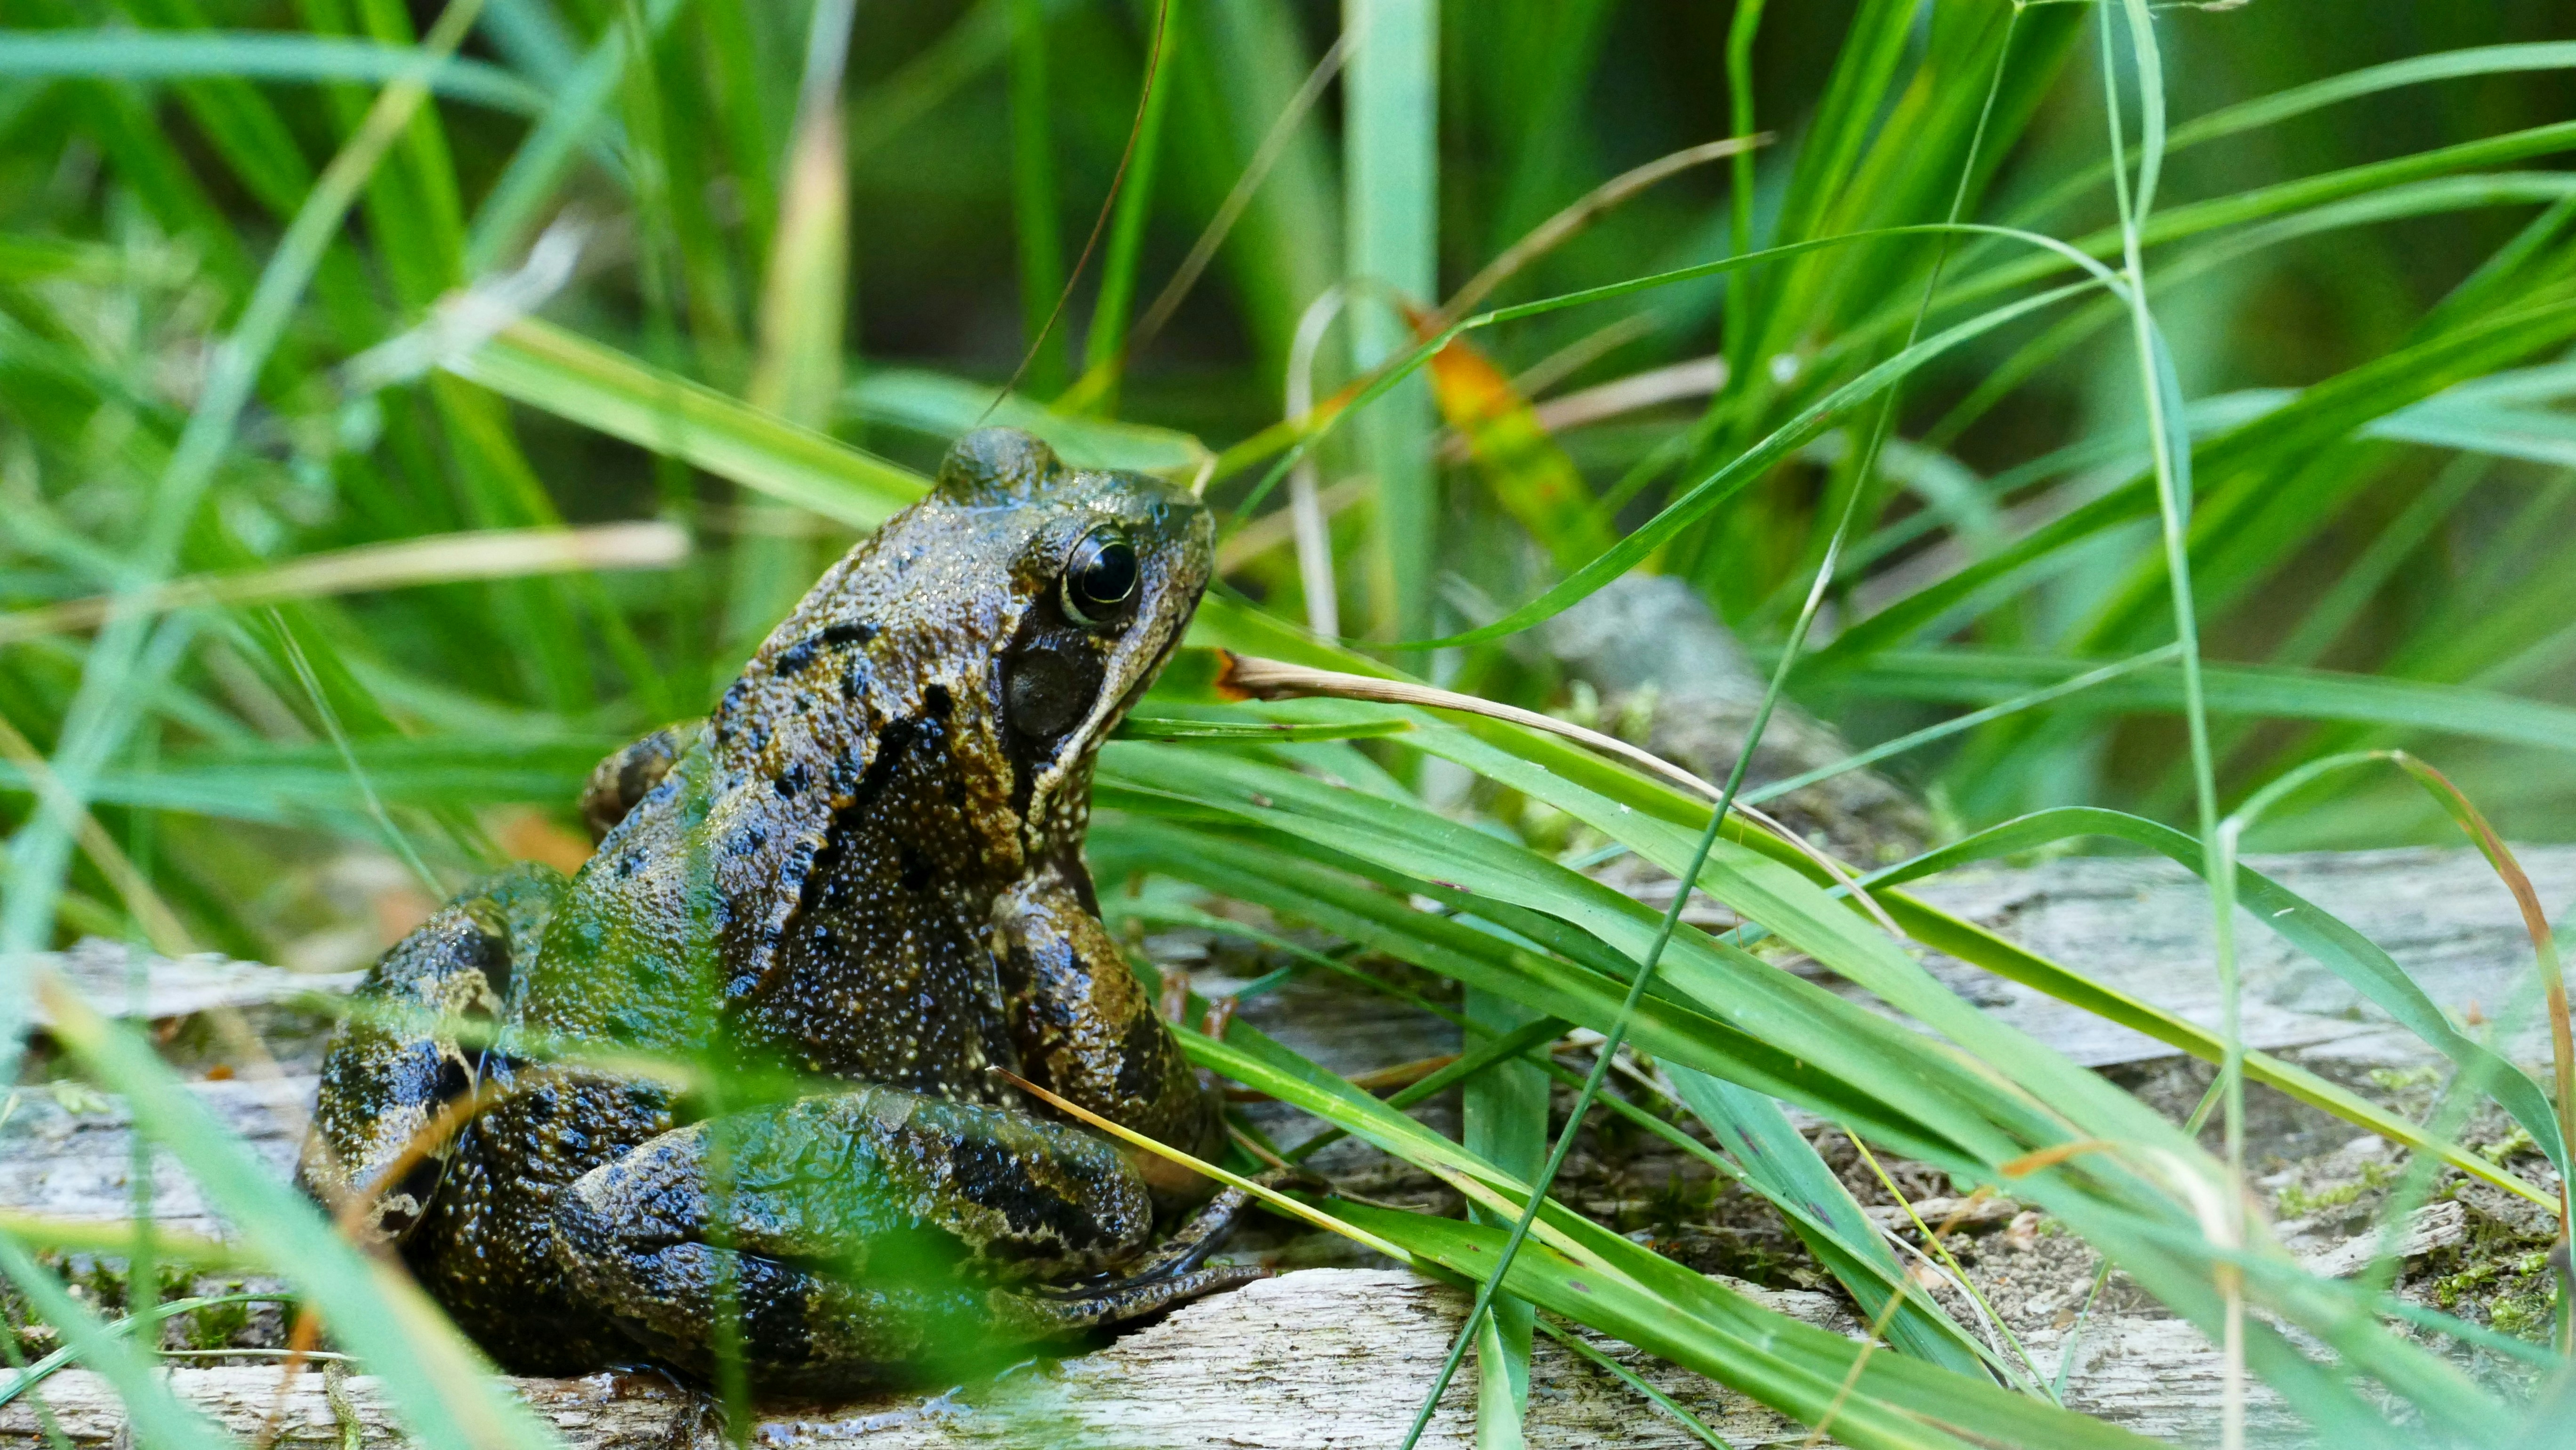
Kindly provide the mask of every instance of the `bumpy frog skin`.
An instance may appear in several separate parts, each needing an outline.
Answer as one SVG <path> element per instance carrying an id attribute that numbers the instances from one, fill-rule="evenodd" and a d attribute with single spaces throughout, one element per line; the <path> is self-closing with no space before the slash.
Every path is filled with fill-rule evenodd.
<path id="1" fill-rule="evenodd" d="M 991 428 L 958 443 L 931 494 L 842 559 L 771 635 L 707 720 L 661 730 L 603 762 L 581 804 L 602 842 L 575 878 L 524 865 L 471 889 L 384 956 L 330 1055 L 299 1178 L 329 1205 L 363 1197 L 369 1221 L 469 1333 L 511 1370 L 567 1375 L 646 1359 L 707 1375 L 730 1337 L 757 1384 L 811 1393 L 903 1375 L 969 1341 L 988 1348 L 1131 1318 L 1242 1281 L 1255 1271 L 1200 1266 L 1241 1201 L 1229 1193 L 1157 1243 L 1154 1222 L 1188 1208 L 1188 1186 L 1039 1107 L 994 1070 L 1005 1069 L 1164 1142 L 1206 1154 L 1222 1141 L 1216 1106 L 1103 927 L 1080 855 L 1096 751 L 1177 642 L 1212 569 L 1211 521 L 1194 500 L 1149 477 L 1070 471 L 1029 435 Z M 710 1068 L 712 1091 L 615 1068 L 619 1053 Z M 729 1111 L 718 1100 L 730 1078 L 806 1085 Z M 475 1047 L 477 1021 L 519 1051 Z"/>

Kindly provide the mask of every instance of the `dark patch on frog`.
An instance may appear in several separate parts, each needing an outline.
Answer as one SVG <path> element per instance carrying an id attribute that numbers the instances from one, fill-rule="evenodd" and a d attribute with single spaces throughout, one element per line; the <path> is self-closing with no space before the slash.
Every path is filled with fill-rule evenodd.
<path id="1" fill-rule="evenodd" d="M 1062 1252 L 1093 1253 L 1107 1246 L 1099 1233 L 1100 1222 L 1055 1187 L 1039 1181 L 1026 1164 L 995 1143 L 961 1138 L 950 1147 L 949 1168 L 953 1182 L 972 1201 L 1001 1213 L 1013 1237 L 1031 1241 L 1025 1249 L 1012 1250 L 1007 1239 L 985 1246 L 985 1254 L 999 1258 Z"/>
<path id="2" fill-rule="evenodd" d="M 864 623 L 836 623 L 800 640 L 779 653 L 773 664 L 773 673 L 783 679 L 799 674 L 826 650 L 852 645 L 864 645 L 879 633 L 875 626 Z"/>

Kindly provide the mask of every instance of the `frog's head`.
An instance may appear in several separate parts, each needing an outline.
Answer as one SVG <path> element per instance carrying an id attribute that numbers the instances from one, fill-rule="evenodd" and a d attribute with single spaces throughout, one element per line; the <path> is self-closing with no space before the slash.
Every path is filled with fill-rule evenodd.
<path id="1" fill-rule="evenodd" d="M 953 778 L 974 799 L 985 848 L 1004 859 L 1056 853 L 1077 841 L 1086 815 L 1090 767 L 1099 745 L 1151 682 L 1180 637 L 1213 571 L 1213 525 L 1207 511 L 1187 491 L 1141 474 L 1070 469 L 1041 440 L 1015 429 L 987 428 L 965 436 L 948 452 L 932 491 L 835 566 L 767 642 L 718 718 L 784 720 L 782 693 L 813 704 L 836 699 L 868 737 L 912 750 L 939 740 L 955 764 Z M 842 780 L 832 795 L 865 794 L 861 783 Z M 816 719 L 787 733 L 831 735 Z"/>
<path id="2" fill-rule="evenodd" d="M 934 496 L 980 514 L 991 539 L 1007 555 L 1015 626 L 1001 642 L 992 673 L 1002 738 L 1020 776 L 1020 812 L 1033 841 L 1081 831 L 1091 761 L 1099 745 L 1151 683 L 1180 638 L 1209 581 L 1214 557 L 1212 519 L 1191 493 L 1145 474 L 1071 469 L 1043 441 L 1016 429 L 993 427 L 968 434 L 956 443 L 942 463 Z"/>

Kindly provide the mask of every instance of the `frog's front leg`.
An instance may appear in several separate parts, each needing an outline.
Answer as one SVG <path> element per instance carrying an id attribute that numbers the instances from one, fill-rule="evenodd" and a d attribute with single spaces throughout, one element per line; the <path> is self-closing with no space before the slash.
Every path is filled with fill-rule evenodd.
<path id="1" fill-rule="evenodd" d="M 1077 861 L 1035 871 L 997 900 L 995 949 L 1023 1071 L 1033 1080 L 1090 1111 L 1204 1159 L 1216 1154 L 1225 1140 L 1219 1099 L 1200 1079 L 1098 915 L 1087 875 Z M 1158 1157 L 1139 1165 L 1161 1196 L 1204 1198 L 1204 1181 Z"/>
<path id="2" fill-rule="evenodd" d="M 598 1305 L 648 1353 L 701 1375 L 715 1370 L 726 1298 L 741 1318 L 740 1352 L 754 1380 L 768 1388 L 824 1394 L 968 1354 L 1134 1317 L 1259 1276 L 1257 1270 L 1199 1267 L 1215 1234 L 1185 1234 L 1166 1251 L 1134 1265 L 1153 1228 L 1149 1191 L 1125 1158 L 1089 1134 L 1004 1109 L 867 1087 L 703 1122 L 662 1134 L 572 1183 L 556 1200 L 554 1254 L 576 1292 Z M 1141 1266 L 1129 1279 L 1058 1290 L 1030 1288 L 1031 1280 L 1065 1281 Z"/>
<path id="3" fill-rule="evenodd" d="M 441 1111 L 474 1090 L 481 1076 L 483 1045 L 464 1040 L 472 1028 L 497 1022 L 510 985 L 512 963 L 531 954 L 564 885 L 564 877 L 547 867 L 525 864 L 488 880 L 456 899 L 386 952 L 363 981 L 323 1063 L 316 1113 L 298 1163 L 298 1182 L 335 1213 L 355 1197 L 371 1201 L 361 1230 L 386 1241 L 401 1242 L 419 1222 L 447 1168 L 459 1124 L 441 1122 Z"/>

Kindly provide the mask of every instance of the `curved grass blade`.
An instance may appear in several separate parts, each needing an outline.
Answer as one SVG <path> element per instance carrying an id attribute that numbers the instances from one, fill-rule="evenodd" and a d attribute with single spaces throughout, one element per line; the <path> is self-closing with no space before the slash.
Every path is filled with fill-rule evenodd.
<path id="1" fill-rule="evenodd" d="M 2456 1028 L 2392 958 L 2350 926 L 2252 869 L 2240 865 L 2235 876 L 2235 898 L 2273 930 L 2360 991 L 2377 1006 L 2457 1064 L 2489 1083 L 2492 1094 L 2555 1162 L 2563 1157 L 2554 1109 L 2528 1075 Z M 1894 884 L 1943 871 L 1967 862 L 2028 851 L 2046 843 L 2084 835 L 2106 836 L 2152 849 L 2201 876 L 2206 870 L 2200 844 L 2183 832 L 2133 815 L 2092 807 L 2065 807 L 2024 816 L 1863 878 L 1872 884 Z M 2551 1201 L 2524 1184 L 2518 1191 Z M 2480 1176 L 2496 1181 L 2492 1165 Z"/>

